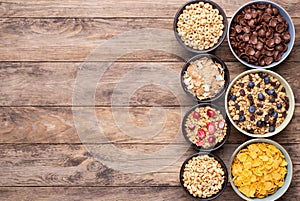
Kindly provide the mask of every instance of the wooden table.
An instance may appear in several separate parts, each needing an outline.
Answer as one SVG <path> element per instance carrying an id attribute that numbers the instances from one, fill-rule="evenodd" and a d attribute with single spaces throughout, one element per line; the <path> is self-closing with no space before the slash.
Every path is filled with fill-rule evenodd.
<path id="1" fill-rule="evenodd" d="M 178 9 L 185 1 L 173 0 L 161 1 L 145 0 L 139 1 L 123 0 L 119 1 L 81 0 L 60 1 L 56 0 L 5 0 L 0 2 L 1 21 L 0 26 L 0 105 L 0 200 L 9 200 L 191 200 L 180 186 L 178 176 L 182 162 L 190 155 L 196 152 L 187 146 L 181 135 L 180 126 L 182 115 L 195 103 L 182 92 L 179 98 L 167 86 L 175 86 L 180 92 L 179 73 L 184 62 L 183 58 L 168 51 L 172 45 L 178 45 L 172 35 L 161 34 L 157 29 L 172 32 L 173 17 Z M 300 120 L 299 99 L 300 54 L 297 50 L 300 46 L 300 39 L 297 34 L 294 48 L 287 60 L 274 70 L 282 75 L 293 88 L 297 102 L 294 116 L 288 127 L 281 133 L 272 139 L 282 144 L 290 154 L 294 165 L 294 177 L 290 188 L 281 200 L 299 200 L 300 194 L 299 174 L 300 168 L 300 142 L 298 124 Z M 124 37 L 128 32 L 142 34 L 144 28 L 152 28 L 157 34 L 151 35 L 149 46 L 144 50 L 133 51 L 136 38 L 133 39 L 132 46 L 128 43 L 129 52 L 122 55 L 114 54 L 113 48 L 118 47 L 119 42 L 101 53 L 108 53 L 103 57 L 90 57 L 96 49 L 118 40 L 118 36 Z M 108 61 L 114 61 L 96 83 L 95 102 L 81 99 L 74 102 L 74 95 L 83 88 L 76 88 L 78 77 L 88 61 L 97 76 L 97 70 Z M 89 151 L 90 146 L 97 146 L 100 150 L 113 144 L 122 153 L 137 156 L 149 155 L 154 157 L 139 158 L 135 161 L 129 161 L 135 165 L 140 163 L 140 168 L 127 169 L 126 164 L 120 162 L 121 169 L 103 162 Z M 235 60 L 225 41 L 215 54 L 223 59 L 229 67 L 232 78 L 247 69 Z M 227 164 L 234 149 L 248 138 L 233 129 L 228 142 L 216 154 L 223 158 Z M 292 17 L 297 31 L 300 29 L 299 0 L 274 0 L 287 10 Z M 132 77 L 132 85 L 141 87 L 129 95 L 114 90 L 126 75 L 131 75 L 138 68 L 142 76 Z M 224 9 L 229 18 L 245 1 L 216 0 Z M 173 76 L 175 71 L 178 77 L 170 77 L 169 83 L 161 83 L 156 80 L 162 76 L 153 74 L 158 68 L 171 70 Z M 133 125 L 143 129 L 139 132 L 126 134 L 126 125 L 117 124 L 119 118 L 130 120 Z M 218 200 L 240 200 L 229 184 L 225 192 Z M 151 37 L 158 37 L 165 40 L 159 41 L 163 49 L 151 48 Z M 95 126 L 87 114 L 81 120 L 79 115 L 91 112 L 100 120 Z M 97 139 L 97 132 L 91 129 L 100 126 L 107 139 Z M 150 119 L 151 111 L 165 111 L 161 118 Z M 152 164 L 152 159 L 156 159 L 173 161 L 168 165 L 160 166 L 160 162 Z M 150 129 L 147 136 L 144 132 L 143 128 L 156 128 L 156 124 L 162 126 L 156 133 Z M 122 116 L 124 113 L 114 113 L 115 108 L 129 110 L 129 116 Z M 140 78 L 149 73 L 152 85 Z M 83 135 L 91 132 L 96 135 L 89 140 Z M 110 157 L 110 153 L 105 152 L 105 156 Z M 112 96 L 118 100 L 111 101 Z M 164 147 L 170 151 L 163 152 Z M 185 54 L 184 50 L 180 50 L 181 54 Z M 145 173 L 137 174 L 138 170 Z"/>

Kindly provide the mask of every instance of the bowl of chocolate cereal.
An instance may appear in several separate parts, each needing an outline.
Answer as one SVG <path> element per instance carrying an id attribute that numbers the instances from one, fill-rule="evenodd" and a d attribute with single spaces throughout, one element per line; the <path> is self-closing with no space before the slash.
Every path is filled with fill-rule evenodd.
<path id="1" fill-rule="evenodd" d="M 226 36 L 228 27 L 228 23 L 226 15 L 223 9 L 219 5 L 212 1 L 208 0 L 194 0 L 186 3 L 179 9 L 175 16 L 173 26 L 175 36 L 178 42 L 187 50 L 194 53 L 205 53 L 213 51 L 221 45 L 224 40 Z"/>
<path id="2" fill-rule="evenodd" d="M 183 88 L 187 95 L 191 97 L 195 101 L 200 103 L 207 102 L 212 102 L 220 98 L 225 92 L 230 82 L 230 78 L 229 71 L 225 63 L 218 57 L 214 55 L 210 54 L 200 54 L 193 57 L 188 61 L 184 65 L 181 72 L 181 84 Z"/>
<path id="3" fill-rule="evenodd" d="M 223 193 L 227 185 L 228 179 L 228 172 L 225 164 L 222 159 L 215 155 L 211 153 L 204 152 L 200 152 L 191 156 L 185 160 L 181 167 L 179 177 L 181 185 L 184 188 L 185 192 L 193 198 L 200 201 L 206 201 L 215 199 Z"/>
<path id="4" fill-rule="evenodd" d="M 293 92 L 287 81 L 278 74 L 272 71 L 264 69 L 252 69 L 244 72 L 237 76 L 230 84 L 225 95 L 225 107 L 227 115 L 232 124 L 237 130 L 246 135 L 253 137 L 270 137 L 282 131 L 288 124 L 291 120 L 295 109 L 295 100 Z"/>
<path id="5" fill-rule="evenodd" d="M 224 110 L 221 109 L 215 105 L 208 103 L 202 103 L 197 105 L 196 105 L 189 110 L 185 115 L 182 122 L 182 132 L 188 144 L 190 144 L 195 150 L 200 151 L 213 151 L 218 149 L 225 144 L 229 137 L 230 133 L 230 122 L 226 115 Z"/>
<path id="6" fill-rule="evenodd" d="M 242 6 L 235 12 L 229 25 L 228 34 L 228 43 L 231 51 L 238 61 L 251 68 L 271 68 L 278 65 L 286 59 L 290 53 L 294 45 L 295 37 L 295 28 L 291 18 L 287 12 L 279 5 L 270 1 L 263 1 L 259 0 L 249 2 Z"/>

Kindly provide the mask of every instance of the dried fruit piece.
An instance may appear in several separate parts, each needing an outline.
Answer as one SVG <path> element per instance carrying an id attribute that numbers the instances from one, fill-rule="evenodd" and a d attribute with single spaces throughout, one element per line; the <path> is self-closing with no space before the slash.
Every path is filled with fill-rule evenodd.
<path id="1" fill-rule="evenodd" d="M 195 119 L 199 119 L 200 118 L 200 114 L 197 112 L 195 112 L 194 111 L 193 116 Z"/>
<path id="2" fill-rule="evenodd" d="M 207 111 L 207 115 L 210 117 L 214 117 L 215 115 L 215 111 L 210 109 L 208 110 Z"/>
<path id="3" fill-rule="evenodd" d="M 215 141 L 215 137 L 212 136 L 208 138 L 208 142 L 210 143 L 214 143 Z"/>
<path id="4" fill-rule="evenodd" d="M 203 129 L 199 129 L 198 132 L 198 136 L 201 140 L 202 139 L 206 137 L 206 133 Z"/>
<path id="5" fill-rule="evenodd" d="M 188 127 L 190 130 L 194 130 L 195 129 L 195 125 L 193 124 L 189 124 Z"/>
<path id="6" fill-rule="evenodd" d="M 207 123 L 206 127 L 208 130 L 209 134 L 214 134 L 216 131 L 216 127 L 214 123 L 212 122 L 208 122 L 210 123 Z"/>
<path id="7" fill-rule="evenodd" d="M 198 140 L 196 143 L 197 146 L 203 146 L 204 143 L 203 140 Z"/>
<path id="8" fill-rule="evenodd" d="M 219 129 L 223 129 L 225 126 L 225 121 L 224 120 L 220 120 L 218 123 L 218 127 Z"/>

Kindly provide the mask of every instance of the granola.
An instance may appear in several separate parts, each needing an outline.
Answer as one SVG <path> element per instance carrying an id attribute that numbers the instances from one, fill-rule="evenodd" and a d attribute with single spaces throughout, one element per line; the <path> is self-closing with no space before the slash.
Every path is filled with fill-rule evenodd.
<path id="1" fill-rule="evenodd" d="M 228 107 L 230 116 L 241 129 L 253 134 L 265 134 L 269 132 L 274 132 L 276 128 L 282 124 L 288 114 L 289 104 L 289 99 L 283 86 L 278 79 L 266 73 L 261 72 L 255 73 L 248 74 L 236 81 L 236 82 L 230 90 L 228 101 Z"/>

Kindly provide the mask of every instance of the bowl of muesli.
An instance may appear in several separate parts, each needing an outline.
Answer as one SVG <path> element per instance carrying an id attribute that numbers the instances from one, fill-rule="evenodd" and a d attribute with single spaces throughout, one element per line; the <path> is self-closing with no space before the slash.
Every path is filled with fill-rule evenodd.
<path id="1" fill-rule="evenodd" d="M 221 97 L 225 92 L 229 84 L 230 80 L 229 70 L 224 62 L 218 57 L 214 55 L 210 54 L 200 54 L 196 55 L 186 62 L 183 67 L 181 73 L 181 84 L 183 88 L 187 95 L 193 98 L 193 100 L 199 103 L 206 102 L 211 102 L 215 101 Z"/>
<path id="2" fill-rule="evenodd" d="M 193 198 L 200 201 L 206 201 L 215 199 L 223 193 L 227 185 L 228 181 L 228 171 L 225 164 L 222 159 L 212 153 L 202 152 L 194 154 L 186 159 L 182 165 L 180 171 L 179 179 L 182 187 L 184 188 L 185 192 Z"/>
<path id="3" fill-rule="evenodd" d="M 195 150 L 199 151 L 213 151 L 219 149 L 228 140 L 230 133 L 230 122 L 224 111 L 215 105 L 208 103 L 200 103 L 191 108 L 185 115 L 182 122 L 182 132 L 186 140 Z"/>
<path id="4" fill-rule="evenodd" d="M 295 109 L 295 100 L 293 92 L 287 81 L 278 74 L 272 71 L 263 69 L 255 69 L 253 70 L 245 71 L 236 77 L 229 86 L 225 95 L 225 107 L 227 115 L 235 128 L 243 134 L 253 137 L 270 137 L 282 131 L 288 124 L 291 120 Z"/>

